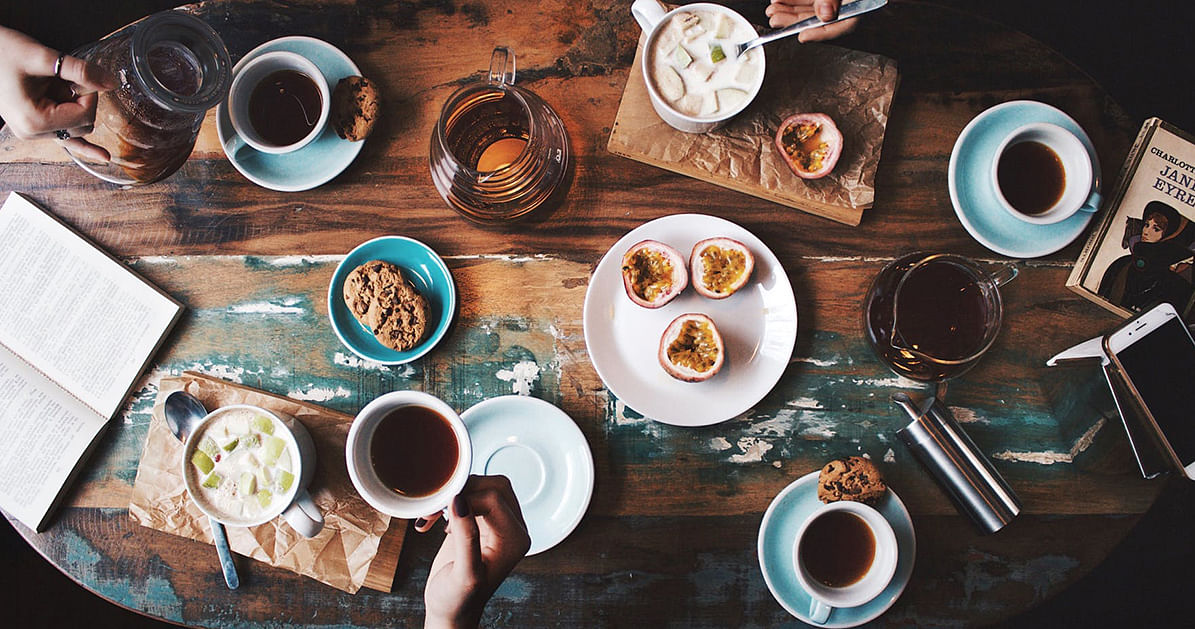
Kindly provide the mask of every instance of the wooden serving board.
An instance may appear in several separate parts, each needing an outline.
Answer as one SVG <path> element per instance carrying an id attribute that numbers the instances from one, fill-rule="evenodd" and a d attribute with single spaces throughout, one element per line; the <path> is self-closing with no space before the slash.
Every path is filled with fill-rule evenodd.
<path id="1" fill-rule="evenodd" d="M 767 47 L 765 82 L 754 102 L 722 128 L 705 134 L 684 133 L 669 126 L 654 111 L 643 76 L 644 37 L 640 40 L 608 143 L 609 152 L 852 226 L 860 224 L 864 210 L 872 206 L 875 190 L 875 177 L 891 105 L 900 78 L 894 61 L 883 56 L 819 44 L 798 44 L 794 39 Z M 802 180 L 789 170 L 772 141 L 780 124 L 788 115 L 804 111 L 830 114 L 845 137 L 840 161 L 830 174 L 818 180 Z"/>

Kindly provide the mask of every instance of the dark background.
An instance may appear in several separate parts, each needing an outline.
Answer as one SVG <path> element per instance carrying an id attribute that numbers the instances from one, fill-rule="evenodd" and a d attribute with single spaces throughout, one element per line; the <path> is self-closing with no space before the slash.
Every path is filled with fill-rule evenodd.
<path id="1" fill-rule="evenodd" d="M 1131 2 L 1104 0 L 934 0 L 927 3 L 962 9 L 1017 29 L 1054 48 L 1102 85 L 1135 122 L 1155 115 L 1195 133 L 1195 111 L 1189 98 L 1191 68 L 1195 66 L 1195 3 L 1184 0 L 1146 0 Z M 1107 561 L 1067 590 L 1037 608 L 1001 624 L 1008 627 L 1155 627 L 1190 626 L 1195 613 L 1191 571 L 1195 564 L 1195 482 L 1177 479 L 1153 481 L 1167 484 L 1159 500 Z M 12 627 L 168 627 L 117 607 L 82 589 L 40 557 L 6 522 L 0 525 L 0 550 L 4 559 L 0 574 L 1 625 Z M 3 0 L 0 4 L 0 24 L 27 32 L 52 47 L 67 50 L 99 38 L 123 24 L 176 3 L 160 0 Z M 766 1 L 727 1 L 752 19 L 761 18 Z M 839 43 L 851 46 L 850 37 Z"/>

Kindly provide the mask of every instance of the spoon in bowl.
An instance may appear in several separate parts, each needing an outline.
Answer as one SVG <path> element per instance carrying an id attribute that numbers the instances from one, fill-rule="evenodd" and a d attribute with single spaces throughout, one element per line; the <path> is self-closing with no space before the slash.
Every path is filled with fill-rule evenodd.
<path id="1" fill-rule="evenodd" d="M 188 438 L 207 414 L 205 407 L 197 398 L 183 390 L 169 393 L 163 404 L 163 408 L 166 424 L 176 438 L 185 444 Z M 232 558 L 224 525 L 214 519 L 208 518 L 226 583 L 229 589 L 237 589 L 239 585 L 239 578 Z"/>
<path id="2" fill-rule="evenodd" d="M 836 23 L 879 9 L 886 5 L 889 0 L 856 0 L 842 5 L 837 18 L 828 22 L 824 22 L 815 15 L 773 32 L 742 43 L 730 46 L 728 50 L 732 57 L 736 57 L 753 48 L 809 29 Z"/>

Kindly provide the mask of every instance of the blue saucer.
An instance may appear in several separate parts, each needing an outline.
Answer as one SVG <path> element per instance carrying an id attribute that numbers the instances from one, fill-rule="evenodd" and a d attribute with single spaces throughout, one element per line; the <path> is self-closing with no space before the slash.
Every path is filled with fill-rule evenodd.
<path id="1" fill-rule="evenodd" d="M 1054 224 L 1040 225 L 1018 220 L 1000 206 L 991 179 L 991 170 L 999 144 L 1008 133 L 1023 125 L 1036 122 L 1050 123 L 1063 127 L 1076 135 L 1089 152 L 1093 168 L 1093 187 L 1098 190 L 1101 179 L 1099 162 L 1093 144 L 1082 128 L 1070 116 L 1055 108 L 1037 101 L 1009 101 L 993 107 L 975 117 L 963 130 L 955 143 L 949 164 L 948 179 L 951 201 L 961 223 L 976 240 L 996 253 L 1015 258 L 1031 258 L 1043 256 L 1060 250 L 1081 234 L 1096 213 L 1078 212 L 1069 218 Z"/>
<path id="2" fill-rule="evenodd" d="M 284 154 L 267 154 L 246 146 L 233 155 L 225 152 L 229 160 L 238 171 L 253 183 L 269 189 L 285 192 L 308 190 L 328 182 L 351 164 L 363 147 L 364 141 L 351 142 L 340 138 L 329 123 L 321 135 L 303 148 Z M 267 52 L 282 50 L 301 54 L 314 63 L 321 71 L 328 82 L 330 91 L 334 90 L 340 79 L 361 74 L 359 69 L 351 59 L 336 47 L 319 39 L 303 36 L 289 36 L 269 41 L 248 52 L 233 68 L 234 75 L 250 60 Z M 217 131 L 222 148 L 236 133 L 230 120 L 226 101 L 220 104 L 217 111 Z"/>
<path id="3" fill-rule="evenodd" d="M 817 496 L 817 479 L 820 472 L 814 471 L 796 480 L 781 491 L 769 506 L 763 517 L 758 540 L 758 555 L 765 582 L 775 598 L 790 614 L 811 625 L 809 614 L 811 598 L 798 580 L 792 554 L 797 532 L 807 517 L 822 505 Z M 899 546 L 896 571 L 890 583 L 881 594 L 871 601 L 858 607 L 833 609 L 826 623 L 817 626 L 836 628 L 854 627 L 871 621 L 883 614 L 900 596 L 910 579 L 915 561 L 916 541 L 911 518 L 905 506 L 890 487 L 884 498 L 874 506 L 892 525 Z"/>
<path id="4" fill-rule="evenodd" d="M 428 246 L 416 240 L 400 236 L 384 236 L 363 243 L 350 252 L 336 269 L 330 283 L 328 295 L 329 317 L 333 328 L 342 343 L 355 354 L 364 359 L 387 365 L 399 365 L 418 359 L 431 350 L 445 335 L 454 316 L 456 305 L 456 292 L 452 275 L 443 260 Z M 412 349 L 400 352 L 383 345 L 350 312 L 343 299 L 343 285 L 348 274 L 358 266 L 372 260 L 382 260 L 398 266 L 417 291 L 427 299 L 429 306 L 429 324 L 433 328 L 427 333 L 424 341 Z"/>
<path id="5" fill-rule="evenodd" d="M 504 475 L 510 480 L 524 517 L 531 543 L 528 555 L 538 554 L 559 544 L 576 528 L 587 510 L 594 488 L 594 465 L 592 455 L 584 434 L 566 413 L 549 402 L 530 397 L 509 395 L 485 400 L 459 415 L 467 427 L 473 451 L 471 473 L 481 475 Z"/>

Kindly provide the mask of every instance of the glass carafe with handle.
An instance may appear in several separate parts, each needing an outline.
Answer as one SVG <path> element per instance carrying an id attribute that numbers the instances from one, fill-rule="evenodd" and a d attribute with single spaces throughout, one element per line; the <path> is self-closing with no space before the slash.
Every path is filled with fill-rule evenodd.
<path id="1" fill-rule="evenodd" d="M 168 10 L 149 16 L 72 53 L 102 67 L 115 77 L 118 88 L 98 94 L 94 129 L 82 139 L 106 150 L 111 158 L 105 162 L 68 150 L 75 162 L 93 175 L 110 182 L 123 185 L 140 185 L 158 181 L 175 172 L 190 156 L 207 110 L 221 102 L 227 94 L 231 66 L 228 53 L 219 35 L 203 21 L 181 10 Z"/>

